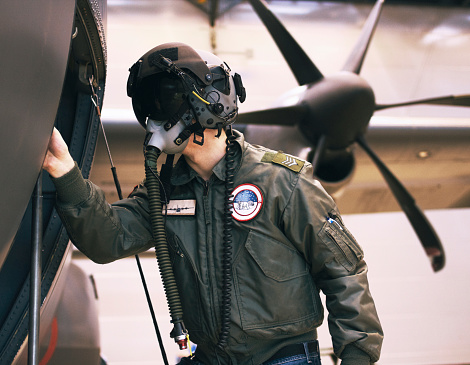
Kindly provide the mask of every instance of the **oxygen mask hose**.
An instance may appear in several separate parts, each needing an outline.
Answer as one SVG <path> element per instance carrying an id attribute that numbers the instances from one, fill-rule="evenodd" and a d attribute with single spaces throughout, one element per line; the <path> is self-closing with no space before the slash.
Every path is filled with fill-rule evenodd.
<path id="1" fill-rule="evenodd" d="M 180 349 L 185 349 L 188 347 L 187 342 L 187 333 L 183 321 L 183 313 L 178 290 L 171 264 L 167 241 L 161 200 L 160 195 L 160 186 L 157 175 L 157 160 L 161 153 L 160 150 L 152 146 L 147 146 L 145 154 L 145 159 L 146 185 L 148 193 L 150 215 L 152 230 L 152 234 L 154 241 L 157 260 L 165 292 L 167 299 L 172 323 L 174 327 L 170 335 L 178 344 Z"/>

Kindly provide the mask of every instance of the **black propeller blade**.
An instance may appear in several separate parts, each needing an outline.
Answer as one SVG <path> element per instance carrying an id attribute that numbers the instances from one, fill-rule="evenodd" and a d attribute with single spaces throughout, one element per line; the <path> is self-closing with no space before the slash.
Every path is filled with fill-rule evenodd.
<path id="1" fill-rule="evenodd" d="M 325 151 L 327 137 L 324 133 L 319 139 L 317 144 L 315 148 L 315 152 L 311 163 L 312 163 L 313 173 L 315 175 L 319 167 L 320 160 L 322 156 L 324 151 Z"/>
<path id="2" fill-rule="evenodd" d="M 312 161 L 315 172 L 319 165 L 325 165 L 327 155 L 339 151 L 347 151 L 354 142 L 358 142 L 378 167 L 418 236 L 436 272 L 443 268 L 445 261 L 444 251 L 436 233 L 409 193 L 366 143 L 364 137 L 371 117 L 376 110 L 415 104 L 434 104 L 460 106 L 470 106 L 470 95 L 441 97 L 388 105 L 377 105 L 373 91 L 369 84 L 359 76 L 370 42 L 377 26 L 384 2 L 384 0 L 377 0 L 364 26 L 359 39 L 340 73 L 328 77 L 323 76 L 299 45 L 270 10 L 263 0 L 248 0 L 270 33 L 300 85 L 306 87 L 298 96 L 299 102 L 295 105 L 240 114 L 238 121 L 243 124 L 296 126 L 305 138 L 307 138 L 315 149 Z"/>
<path id="3" fill-rule="evenodd" d="M 285 107 L 280 107 L 243 113 L 238 115 L 237 120 L 237 124 L 264 125 L 271 125 L 292 126 L 296 125 L 306 117 L 309 109 L 303 104 L 294 105 Z"/>
<path id="4" fill-rule="evenodd" d="M 384 0 L 379 0 L 375 4 L 364 25 L 361 34 L 357 43 L 345 64 L 342 69 L 343 71 L 347 71 L 359 74 L 361 70 L 371 39 L 375 31 L 381 12 Z"/>
<path id="5" fill-rule="evenodd" d="M 267 7 L 266 3 L 262 0 L 249 0 L 252 6 L 268 30 L 283 55 L 295 77 L 299 85 L 303 85 L 315 82 L 323 78 L 322 74 L 317 68 L 308 56 L 291 35 L 282 24 Z"/>
<path id="6" fill-rule="evenodd" d="M 445 263 L 445 254 L 441 243 L 435 231 L 421 210 L 416 204 L 414 199 L 406 189 L 379 158 L 368 145 L 363 137 L 359 137 L 357 142 L 369 156 L 376 165 L 386 181 L 396 199 L 408 218 L 413 228 L 418 236 L 431 263 L 433 270 L 437 272 L 443 268 Z"/>

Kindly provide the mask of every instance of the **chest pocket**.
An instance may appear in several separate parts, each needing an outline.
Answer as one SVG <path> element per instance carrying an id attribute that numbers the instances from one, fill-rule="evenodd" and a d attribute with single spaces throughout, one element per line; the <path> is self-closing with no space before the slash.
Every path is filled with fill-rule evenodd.
<path id="1" fill-rule="evenodd" d="M 271 239 L 267 239 L 263 236 L 252 232 L 249 236 L 245 245 L 247 250 L 263 272 L 265 276 L 279 282 L 283 282 L 301 276 L 308 274 L 308 267 L 305 261 L 296 250 L 292 249 L 277 241 Z"/>
<path id="2" fill-rule="evenodd" d="M 302 256 L 294 249 L 265 235 L 251 231 L 248 235 L 243 252 L 240 253 L 234 263 L 235 283 L 235 291 L 240 313 L 241 327 L 253 337 L 280 338 L 306 332 L 313 329 L 321 322 L 322 316 L 318 292 L 309 271 L 308 265 Z"/>

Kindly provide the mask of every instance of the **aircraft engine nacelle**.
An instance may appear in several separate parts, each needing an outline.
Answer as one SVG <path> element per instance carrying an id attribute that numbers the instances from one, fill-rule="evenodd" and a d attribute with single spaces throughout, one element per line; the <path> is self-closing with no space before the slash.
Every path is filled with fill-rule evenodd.
<path id="1" fill-rule="evenodd" d="M 345 186 L 351 182 L 355 170 L 356 164 L 355 158 L 352 149 L 348 148 L 349 149 L 342 149 L 336 150 L 326 149 L 323 153 L 315 173 L 313 177 L 320 181 L 322 185 L 328 193 L 334 197 L 338 197 L 343 191 Z M 314 150 L 308 156 L 309 161 L 312 161 Z"/>

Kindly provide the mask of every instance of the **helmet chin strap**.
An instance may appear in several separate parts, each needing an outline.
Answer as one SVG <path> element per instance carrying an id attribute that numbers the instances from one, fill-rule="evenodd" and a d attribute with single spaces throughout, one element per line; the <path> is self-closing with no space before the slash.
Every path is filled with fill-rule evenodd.
<path id="1" fill-rule="evenodd" d="M 224 127 L 223 123 L 217 123 L 217 127 L 218 131 L 217 135 L 214 137 L 219 138 L 221 135 L 222 131 L 224 128 Z"/>

